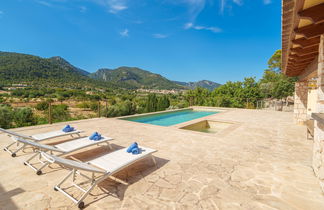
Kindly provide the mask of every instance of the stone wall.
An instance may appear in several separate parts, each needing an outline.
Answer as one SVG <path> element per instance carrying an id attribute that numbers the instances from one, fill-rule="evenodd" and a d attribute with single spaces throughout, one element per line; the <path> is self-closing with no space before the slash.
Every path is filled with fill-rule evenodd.
<path id="1" fill-rule="evenodd" d="M 315 173 L 315 174 L 319 179 L 320 184 L 323 191 L 324 193 L 324 123 L 323 123 L 319 121 L 315 121 L 314 137 L 313 154 L 313 169 Z M 318 66 L 318 98 L 316 110 L 317 113 L 324 113 L 324 35 L 321 35 L 321 39 L 319 47 Z"/>
<path id="2" fill-rule="evenodd" d="M 294 119 L 297 124 L 304 124 L 307 118 L 307 105 L 308 87 L 308 82 L 306 81 L 300 81 L 295 83 L 295 93 L 294 98 L 295 96 L 294 103 Z"/>

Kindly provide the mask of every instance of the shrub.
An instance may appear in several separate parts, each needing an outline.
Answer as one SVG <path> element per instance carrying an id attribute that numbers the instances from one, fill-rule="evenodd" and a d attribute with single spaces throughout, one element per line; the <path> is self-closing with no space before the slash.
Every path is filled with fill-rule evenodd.
<path id="1" fill-rule="evenodd" d="M 91 109 L 93 111 L 98 111 L 98 102 L 81 102 L 83 103 L 79 103 L 76 107 L 78 108 L 87 109 Z"/>
<path id="2" fill-rule="evenodd" d="M 0 106 L 0 127 L 6 129 L 11 127 L 12 125 L 13 116 L 13 112 L 10 106 Z"/>
<path id="3" fill-rule="evenodd" d="M 90 108 L 90 104 L 87 102 L 83 102 L 76 105 L 77 108 L 85 109 L 89 109 Z"/>
<path id="4" fill-rule="evenodd" d="M 36 122 L 32 109 L 28 107 L 23 107 L 25 108 L 19 108 L 15 109 L 14 116 L 14 122 L 17 127 L 29 126 L 37 124 L 36 123 Z"/>
<path id="5" fill-rule="evenodd" d="M 70 119 L 70 114 L 68 110 L 68 106 L 65 104 L 62 104 L 58 105 L 53 105 L 52 108 L 52 118 L 53 122 L 55 122 L 66 121 Z"/>
<path id="6" fill-rule="evenodd" d="M 39 125 L 44 124 L 48 124 L 48 118 L 46 117 L 36 117 L 36 119 L 37 123 L 35 124 Z"/>
<path id="7" fill-rule="evenodd" d="M 131 101 L 127 100 L 126 101 L 109 107 L 108 108 L 103 110 L 103 116 L 110 117 L 114 117 L 127 115 L 134 114 L 136 110 L 136 107 Z"/>
<path id="8" fill-rule="evenodd" d="M 89 108 L 93 111 L 98 111 L 98 102 L 91 102 L 89 106 L 91 106 Z"/>
<path id="9" fill-rule="evenodd" d="M 40 111 L 44 111 L 48 109 L 49 105 L 49 103 L 44 101 L 45 102 L 41 102 L 36 105 L 35 108 Z"/>

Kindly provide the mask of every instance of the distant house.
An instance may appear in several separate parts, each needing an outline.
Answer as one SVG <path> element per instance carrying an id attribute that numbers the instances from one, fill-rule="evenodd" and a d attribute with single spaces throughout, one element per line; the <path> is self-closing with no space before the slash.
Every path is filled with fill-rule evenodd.
<path id="1" fill-rule="evenodd" d="M 12 87 L 28 87 L 28 85 L 26 84 L 12 84 Z"/>
<path id="2" fill-rule="evenodd" d="M 284 0 L 282 7 L 282 70 L 285 75 L 298 77 L 298 81 L 295 85 L 294 112 L 294 118 L 296 123 L 301 124 L 307 124 L 309 133 L 314 134 L 313 161 L 313 169 L 320 182 L 323 192 L 324 190 L 324 0 Z"/>
<path id="3" fill-rule="evenodd" d="M 2 89 L 10 90 L 23 89 L 24 88 L 31 87 L 31 86 L 25 83 L 19 83 L 17 84 L 12 84 L 11 86 L 5 87 Z"/>

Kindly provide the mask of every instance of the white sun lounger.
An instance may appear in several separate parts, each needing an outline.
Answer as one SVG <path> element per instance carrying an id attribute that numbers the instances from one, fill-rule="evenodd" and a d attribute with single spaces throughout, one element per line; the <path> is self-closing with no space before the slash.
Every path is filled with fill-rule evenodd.
<path id="1" fill-rule="evenodd" d="M 154 157 L 152 154 L 157 151 L 153 149 L 141 147 L 141 154 L 134 155 L 131 153 L 127 153 L 127 147 L 102 156 L 98 157 L 87 162 L 79 162 L 72 160 L 62 158 L 45 153 L 41 153 L 44 159 L 52 163 L 56 163 L 67 168 L 71 169 L 71 171 L 59 184 L 54 187 L 54 190 L 59 191 L 69 198 L 78 205 L 79 209 L 84 207 L 84 203 L 83 201 L 93 188 L 105 179 L 109 178 L 120 183 L 127 185 L 127 183 L 113 176 L 117 173 L 117 172 L 138 161 L 148 157 L 151 157 L 156 166 L 156 162 Z M 72 195 L 65 191 L 65 189 L 73 187 L 73 186 L 83 192 L 79 200 Z M 60 186 L 67 181 L 72 175 L 72 185 L 64 188 Z M 76 182 L 76 174 L 77 174 L 87 179 L 87 181 L 84 181 L 78 184 Z M 89 186 L 85 189 L 79 185 L 81 184 L 83 185 L 89 183 Z M 91 172 L 91 177 L 88 176 L 81 172 Z"/>
<path id="2" fill-rule="evenodd" d="M 41 160 L 41 152 L 50 152 L 51 154 L 55 153 L 59 156 L 66 155 L 82 149 L 96 145 L 107 144 L 107 146 L 111 149 L 112 149 L 111 144 L 110 146 L 109 141 L 114 140 L 111 138 L 102 136 L 102 140 L 93 141 L 95 140 L 90 140 L 89 137 L 80 138 L 62 143 L 54 145 L 46 145 L 31 141 L 19 138 L 17 138 L 17 141 L 22 144 L 31 146 L 34 150 L 35 154 L 34 154 L 25 161 L 24 164 L 30 167 L 34 170 L 35 170 L 37 175 L 41 175 L 42 173 L 42 169 L 48 165 L 49 165 L 49 162 L 45 161 L 45 162 Z M 39 162 L 41 166 L 37 168 L 30 162 L 35 158 L 36 158 L 38 157 Z"/>
<path id="3" fill-rule="evenodd" d="M 38 142 L 55 138 L 70 135 L 72 138 L 74 134 L 80 137 L 80 133 L 84 131 L 79 130 L 75 130 L 70 132 L 65 132 L 61 130 L 37 134 L 30 136 L 26 136 L 28 135 L 21 134 L 11 131 L 1 128 L 0 127 L 0 132 L 4 132 L 5 133 L 12 138 L 13 142 L 4 148 L 4 150 L 10 153 L 12 157 L 16 157 L 16 153 L 25 148 L 26 145 L 24 143 L 23 146 L 19 147 L 19 142 L 15 141 L 17 140 L 17 138 L 35 141 L 36 142 Z M 8 149 L 14 145 L 15 144 L 17 144 L 17 147 L 15 151 Z"/>

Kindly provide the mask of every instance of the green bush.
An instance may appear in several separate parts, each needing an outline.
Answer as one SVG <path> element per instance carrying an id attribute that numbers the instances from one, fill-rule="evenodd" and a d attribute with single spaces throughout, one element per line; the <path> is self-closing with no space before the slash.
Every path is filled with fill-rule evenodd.
<path id="1" fill-rule="evenodd" d="M 14 118 L 13 120 L 16 126 L 19 127 L 35 125 L 36 124 L 36 120 L 33 113 L 32 109 L 28 107 L 23 107 L 25 108 L 19 108 L 15 109 L 14 114 Z"/>
<path id="2" fill-rule="evenodd" d="M 49 103 L 44 101 L 45 102 L 41 102 L 36 105 L 35 108 L 40 111 L 44 111 L 48 109 L 49 105 Z"/>
<path id="3" fill-rule="evenodd" d="M 90 105 L 89 105 L 91 110 L 94 111 L 98 111 L 98 102 L 91 102 Z"/>
<path id="4" fill-rule="evenodd" d="M 12 108 L 9 106 L 0 106 L 0 127 L 6 129 L 11 127 L 12 126 L 13 114 Z"/>
<path id="5" fill-rule="evenodd" d="M 53 122 L 55 122 L 68 121 L 70 118 L 70 114 L 68 110 L 68 106 L 65 104 L 62 104 L 58 105 L 53 105 L 52 108 L 52 118 Z"/>
<path id="6" fill-rule="evenodd" d="M 128 115 L 136 113 L 136 108 L 135 104 L 128 100 L 125 101 L 120 103 L 109 107 L 108 108 L 103 110 L 103 116 L 109 117 L 113 117 L 122 116 Z"/>
<path id="7" fill-rule="evenodd" d="M 89 109 L 90 108 L 90 104 L 87 102 L 83 102 L 76 105 L 77 108 L 85 109 Z"/>
<path id="8" fill-rule="evenodd" d="M 98 111 L 98 102 L 83 102 L 81 103 L 80 103 L 76 106 L 77 108 L 86 109 L 91 109 L 93 111 Z"/>
<path id="9" fill-rule="evenodd" d="M 46 117 L 36 117 L 36 123 L 37 125 L 48 124 L 48 118 Z"/>

